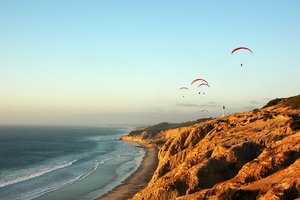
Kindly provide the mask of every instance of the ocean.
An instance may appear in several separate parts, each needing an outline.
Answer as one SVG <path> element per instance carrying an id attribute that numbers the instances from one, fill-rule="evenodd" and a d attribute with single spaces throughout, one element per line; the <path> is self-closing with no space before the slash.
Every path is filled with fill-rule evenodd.
<path id="1" fill-rule="evenodd" d="M 91 200 L 109 191 L 118 185 L 137 169 L 145 153 L 144 149 L 123 141 L 117 140 L 120 136 L 126 134 L 129 130 L 118 128 L 75 127 L 20 126 L 0 126 L 0 199 L 10 200 L 11 199 L 20 199 L 24 200 L 29 199 L 47 200 L 54 199 L 58 200 L 79 199 Z"/>

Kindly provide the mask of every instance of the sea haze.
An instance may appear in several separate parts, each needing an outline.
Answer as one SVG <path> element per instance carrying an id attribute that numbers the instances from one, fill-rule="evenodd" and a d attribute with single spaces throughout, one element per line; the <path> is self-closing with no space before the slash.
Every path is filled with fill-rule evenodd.
<path id="1" fill-rule="evenodd" d="M 92 199 L 105 193 L 114 187 L 119 184 L 135 170 L 136 170 L 144 155 L 144 150 L 126 142 L 117 140 L 120 135 L 125 134 L 128 130 L 117 128 L 74 127 L 16 126 L 0 126 L 0 199 Z"/>

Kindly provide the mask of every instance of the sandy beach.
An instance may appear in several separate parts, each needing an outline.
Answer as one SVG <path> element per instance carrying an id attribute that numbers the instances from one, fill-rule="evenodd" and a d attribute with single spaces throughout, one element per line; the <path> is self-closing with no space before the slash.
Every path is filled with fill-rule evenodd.
<path id="1" fill-rule="evenodd" d="M 146 153 L 138 169 L 120 185 L 115 188 L 111 191 L 104 195 L 96 199 L 99 200 L 115 200 L 126 199 L 130 198 L 140 190 L 146 186 L 150 180 L 156 168 L 158 163 L 158 159 L 157 156 L 158 150 L 155 148 L 144 148 L 146 149 Z"/>

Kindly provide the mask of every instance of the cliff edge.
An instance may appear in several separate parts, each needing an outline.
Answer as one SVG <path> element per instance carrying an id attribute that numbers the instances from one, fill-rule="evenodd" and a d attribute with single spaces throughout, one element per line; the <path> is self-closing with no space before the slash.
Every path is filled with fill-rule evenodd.
<path id="1" fill-rule="evenodd" d="M 161 147 L 158 154 L 159 164 L 148 186 L 136 194 L 132 199 L 269 199 L 294 199 L 300 197 L 300 95 L 290 98 L 276 99 L 269 102 L 265 107 L 248 112 L 233 114 L 225 117 L 214 119 L 205 119 L 185 124 L 161 124 L 154 129 L 150 127 L 142 130 L 138 130 L 120 139 L 139 142 L 147 146 L 156 146 Z"/>

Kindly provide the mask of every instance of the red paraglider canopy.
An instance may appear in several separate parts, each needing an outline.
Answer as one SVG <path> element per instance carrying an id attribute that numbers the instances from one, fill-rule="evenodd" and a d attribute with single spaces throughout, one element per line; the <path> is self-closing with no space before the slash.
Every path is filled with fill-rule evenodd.
<path id="1" fill-rule="evenodd" d="M 194 85 L 192 84 L 198 81 L 204 81 L 207 85 L 208 83 L 205 79 L 199 78 L 194 80 L 191 82 L 191 85 Z"/>
<path id="2" fill-rule="evenodd" d="M 251 53 L 253 53 L 252 50 L 246 47 L 240 47 L 233 49 L 231 52 L 232 55 L 235 51 L 242 50 L 246 50 L 250 52 Z"/>

